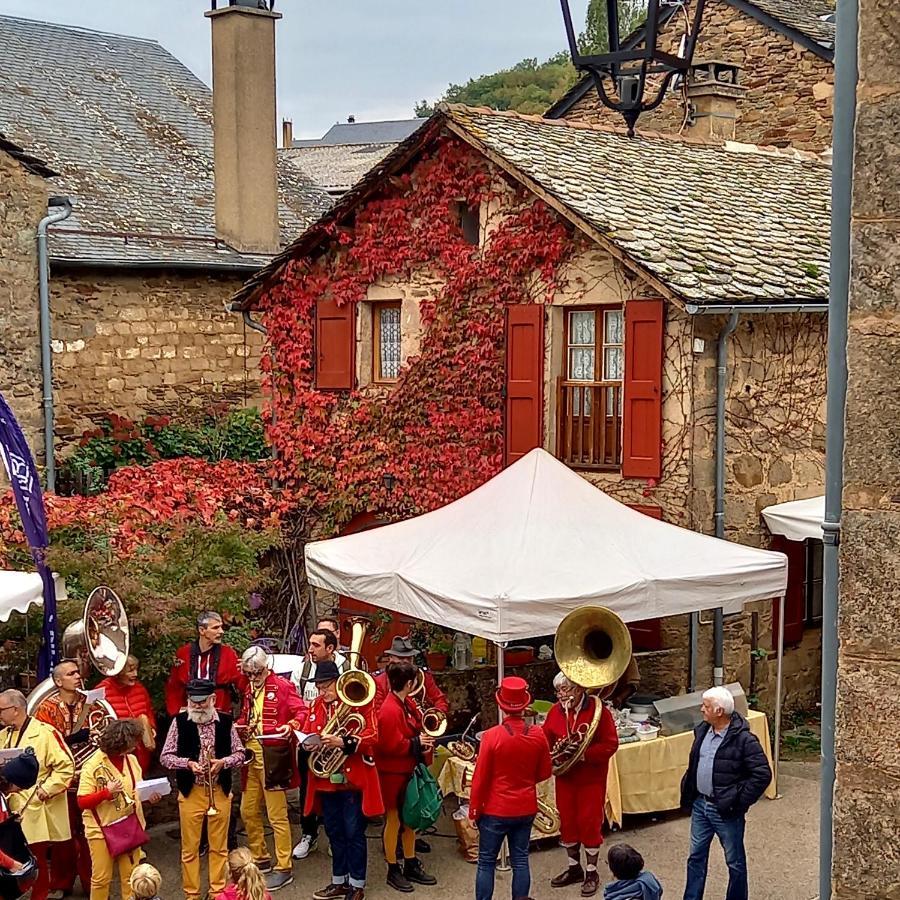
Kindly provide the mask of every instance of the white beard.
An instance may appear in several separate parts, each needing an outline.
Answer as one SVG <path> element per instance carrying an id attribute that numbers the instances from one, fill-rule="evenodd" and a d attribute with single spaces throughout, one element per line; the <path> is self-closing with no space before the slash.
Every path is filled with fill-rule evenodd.
<path id="1" fill-rule="evenodd" d="M 206 724 L 212 721 L 215 714 L 215 709 L 212 708 L 198 710 L 193 709 L 187 710 L 188 720 L 196 724 Z"/>

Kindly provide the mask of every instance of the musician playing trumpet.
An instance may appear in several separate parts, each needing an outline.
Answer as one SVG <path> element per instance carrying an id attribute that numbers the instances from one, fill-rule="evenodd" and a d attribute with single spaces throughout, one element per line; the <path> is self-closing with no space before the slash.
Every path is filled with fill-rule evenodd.
<path id="1" fill-rule="evenodd" d="M 614 720 L 608 709 L 602 707 L 597 728 L 589 734 L 600 699 L 572 682 L 560 671 L 553 683 L 558 701 L 549 711 L 543 727 L 550 746 L 554 764 L 556 802 L 560 820 L 560 838 L 568 858 L 567 868 L 551 880 L 552 887 L 561 887 L 581 883 L 581 896 L 591 897 L 599 888 L 598 859 L 602 836 L 609 761 L 618 748 L 618 735 Z M 585 867 L 581 863 L 581 845 L 585 848 Z"/>
<path id="2" fill-rule="evenodd" d="M 202 826 L 206 820 L 209 846 L 209 895 L 215 896 L 224 891 L 227 883 L 228 834 L 231 812 L 232 769 L 242 766 L 248 758 L 230 715 L 216 711 L 215 684 L 207 680 L 192 680 L 187 687 L 187 708 L 172 720 L 160 758 L 162 766 L 174 771 L 178 792 L 183 890 L 188 900 L 195 900 L 201 896 L 199 855 Z"/>
<path id="3" fill-rule="evenodd" d="M 325 661 L 317 665 L 315 676 L 318 693 L 308 720 L 308 730 L 321 736 L 321 748 L 329 748 L 338 759 L 334 772 L 326 776 L 316 772 L 319 764 L 316 751 L 311 756 L 311 769 L 304 813 L 308 815 L 314 811 L 322 814 L 332 853 L 332 882 L 312 895 L 317 900 L 363 900 L 367 869 L 366 818 L 383 814 L 384 810 L 378 775 L 373 758 L 378 736 L 375 710 L 372 702 L 352 708 L 352 713 L 359 717 L 362 727 L 334 729 L 333 721 L 344 705 L 338 696 L 337 684 L 340 673 L 334 661 Z"/>

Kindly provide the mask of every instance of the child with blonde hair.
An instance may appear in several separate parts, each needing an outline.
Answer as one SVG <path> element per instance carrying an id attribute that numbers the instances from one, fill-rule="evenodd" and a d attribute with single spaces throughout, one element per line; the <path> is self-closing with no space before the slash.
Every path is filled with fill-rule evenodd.
<path id="1" fill-rule="evenodd" d="M 159 891 L 161 884 L 161 874 L 154 866 L 142 863 L 134 867 L 129 880 L 130 886 L 134 900 L 159 900 Z"/>
<path id="2" fill-rule="evenodd" d="M 249 849 L 245 847 L 239 847 L 229 853 L 228 861 L 231 877 L 231 882 L 219 896 L 217 900 L 271 900 L 271 896 L 266 889 L 264 877 L 255 863 Z"/>

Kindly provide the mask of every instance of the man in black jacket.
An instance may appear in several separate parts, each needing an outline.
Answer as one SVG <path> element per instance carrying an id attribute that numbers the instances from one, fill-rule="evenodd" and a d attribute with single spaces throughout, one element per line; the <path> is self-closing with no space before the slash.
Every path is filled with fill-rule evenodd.
<path id="1" fill-rule="evenodd" d="M 734 699 L 725 687 L 714 687 L 703 694 L 702 711 L 705 722 L 697 726 L 687 771 L 681 783 L 681 806 L 691 810 L 691 844 L 684 900 L 702 900 L 707 876 L 709 849 L 713 836 L 717 836 L 723 848 L 729 873 L 729 880 L 725 900 L 749 900 L 746 856 L 743 842 L 746 812 L 764 793 L 772 778 L 770 766 L 758 739 L 750 731 L 747 721 L 734 710 Z"/>

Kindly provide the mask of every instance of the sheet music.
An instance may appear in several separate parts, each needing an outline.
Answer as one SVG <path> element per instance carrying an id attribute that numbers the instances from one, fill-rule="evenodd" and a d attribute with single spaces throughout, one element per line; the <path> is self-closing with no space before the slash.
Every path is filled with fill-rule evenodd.
<path id="1" fill-rule="evenodd" d="M 97 688 L 95 689 L 84 692 L 86 704 L 92 704 L 106 699 L 106 688 Z"/>
<path id="2" fill-rule="evenodd" d="M 158 778 L 140 781 L 137 785 L 137 792 L 141 801 L 147 801 L 154 794 L 165 796 L 171 793 L 171 785 L 167 777 Z"/>

